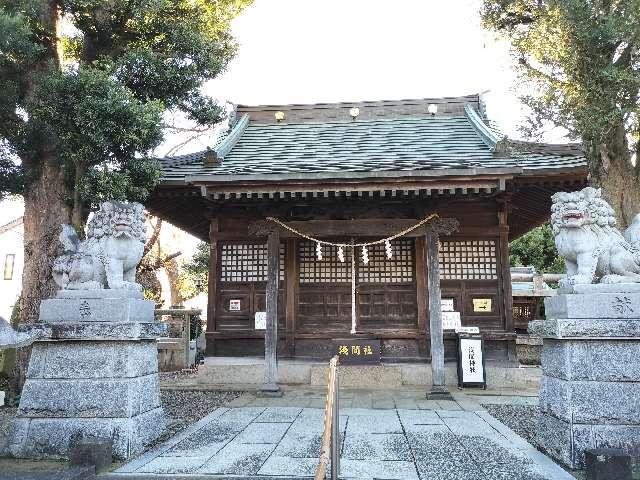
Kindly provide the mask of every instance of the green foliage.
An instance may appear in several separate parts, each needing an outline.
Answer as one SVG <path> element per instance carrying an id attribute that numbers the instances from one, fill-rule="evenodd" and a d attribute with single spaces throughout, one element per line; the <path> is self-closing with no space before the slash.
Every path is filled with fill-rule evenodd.
<path id="1" fill-rule="evenodd" d="M 221 121 L 223 109 L 201 93 L 202 84 L 222 72 L 236 51 L 236 45 L 229 32 L 230 22 L 251 0 L 81 0 L 0 0 L 0 195 L 22 191 L 26 183 L 38 175 L 42 154 L 52 152 L 58 160 L 69 191 L 69 201 L 86 207 L 105 198 L 143 200 L 160 178 L 159 165 L 145 157 L 163 139 L 162 118 L 166 110 L 181 111 L 198 125 L 209 126 Z M 61 20 L 67 23 L 66 36 L 57 36 Z M 60 18 L 54 6 L 57 2 L 62 13 Z"/>
<path id="2" fill-rule="evenodd" d="M 484 0 L 482 15 L 485 26 L 502 34 L 511 42 L 525 89 L 533 87 L 536 94 L 524 95 L 523 100 L 534 111 L 526 133 L 535 134 L 548 122 L 567 128 L 572 135 L 587 142 L 605 142 L 612 133 L 612 127 L 622 123 L 637 132 L 637 121 L 640 110 L 638 94 L 640 87 L 640 0 L 595 1 L 573 0 Z"/>
<path id="3" fill-rule="evenodd" d="M 196 250 L 190 262 L 184 264 L 184 271 L 190 278 L 195 287 L 196 293 L 207 292 L 208 281 L 209 263 L 210 249 L 209 244 L 205 242 L 200 242 L 197 246 Z"/>
<path id="4" fill-rule="evenodd" d="M 534 266 L 538 273 L 564 273 L 564 263 L 561 257 L 558 256 L 555 246 L 551 227 L 549 223 L 545 223 L 510 243 L 510 264 L 513 266 Z"/>

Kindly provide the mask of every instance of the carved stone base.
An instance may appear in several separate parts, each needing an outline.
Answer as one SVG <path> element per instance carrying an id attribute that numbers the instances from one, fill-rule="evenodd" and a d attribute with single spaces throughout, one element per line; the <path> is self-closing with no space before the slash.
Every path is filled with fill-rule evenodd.
<path id="1" fill-rule="evenodd" d="M 561 294 L 546 301 L 548 315 L 554 314 L 558 317 L 536 322 L 531 326 L 543 336 L 542 368 L 543 372 L 540 389 L 540 403 L 541 415 L 537 430 L 538 440 L 547 452 L 573 469 L 584 468 L 584 450 L 596 448 L 620 448 L 636 459 L 640 458 L 640 317 L 640 294 L 592 293 L 588 294 Z"/>
<path id="2" fill-rule="evenodd" d="M 26 380 L 21 397 L 12 441 L 9 448 L 14 456 L 22 458 L 47 458 L 66 457 L 74 441 L 81 437 L 99 437 L 112 439 L 114 457 L 124 460 L 142 451 L 145 445 L 156 439 L 164 429 L 164 416 L 160 401 L 156 338 L 166 333 L 166 326 L 153 321 L 153 302 L 138 299 L 124 298 L 115 303 L 111 298 L 77 298 L 45 300 L 40 313 L 48 318 L 53 304 L 56 311 L 67 308 L 61 302 L 68 302 L 68 314 L 56 322 L 38 324 L 40 336 L 33 346 Z M 133 304 L 146 315 L 135 315 L 145 322 L 120 321 L 130 315 L 130 309 Z M 84 315 L 78 306 L 87 301 L 91 306 L 91 315 Z M 102 321 L 110 316 L 119 320 L 114 322 Z"/>

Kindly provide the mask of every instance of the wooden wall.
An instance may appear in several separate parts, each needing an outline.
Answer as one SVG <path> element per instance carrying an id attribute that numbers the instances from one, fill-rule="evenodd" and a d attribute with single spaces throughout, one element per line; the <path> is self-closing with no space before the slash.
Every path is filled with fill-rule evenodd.
<path id="1" fill-rule="evenodd" d="M 239 204 L 214 210 L 210 231 L 211 255 L 207 336 L 208 355 L 263 355 L 263 331 L 252 329 L 255 311 L 264 311 L 265 281 L 225 282 L 220 279 L 220 260 L 222 246 L 227 242 L 266 242 L 265 238 L 249 238 L 248 225 L 272 213 L 284 220 L 309 220 L 359 218 L 421 218 L 433 212 L 460 220 L 460 231 L 442 241 L 469 242 L 490 241 L 495 247 L 495 279 L 442 279 L 442 298 L 452 298 L 465 326 L 479 326 L 485 336 L 488 359 L 505 360 L 513 357 L 514 343 L 508 256 L 508 232 L 507 221 L 510 205 L 508 195 L 499 197 L 483 196 L 465 197 L 434 201 L 349 204 L 327 202 L 317 205 L 300 204 L 276 205 L 272 211 L 264 205 L 251 209 Z M 282 241 L 279 307 L 279 355 L 287 357 L 326 359 L 334 353 L 332 339 L 350 337 L 351 317 L 351 286 L 347 283 L 317 285 L 299 282 L 299 240 L 291 238 Z M 415 263 L 412 281 L 398 284 L 361 284 L 358 291 L 359 336 L 381 339 L 383 358 L 387 361 L 409 361 L 429 358 L 427 293 L 424 237 L 417 237 L 413 239 Z M 491 299 L 492 309 L 487 312 L 474 312 L 473 299 Z M 455 355 L 455 335 L 445 332 L 446 357 L 451 358 Z M 229 311 L 229 301 L 233 299 L 241 299 L 240 311 Z M 376 237 L 376 231 L 365 232 L 369 238 Z"/>

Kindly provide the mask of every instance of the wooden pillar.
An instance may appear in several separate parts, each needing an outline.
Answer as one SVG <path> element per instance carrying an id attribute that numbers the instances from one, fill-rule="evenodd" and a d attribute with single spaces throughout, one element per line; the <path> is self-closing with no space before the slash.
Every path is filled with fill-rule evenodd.
<path id="1" fill-rule="evenodd" d="M 295 337 L 296 303 L 298 279 L 297 256 L 297 240 L 292 238 L 286 240 L 285 261 L 285 293 L 286 305 L 285 316 L 287 357 L 295 357 Z"/>
<path id="2" fill-rule="evenodd" d="M 206 333 L 213 333 L 216 329 L 217 284 L 218 282 L 218 242 L 217 238 L 218 228 L 218 221 L 215 217 L 210 220 L 209 238 L 210 252 L 208 270 L 207 311 L 207 322 Z M 206 351 L 207 355 L 215 355 L 215 341 L 212 335 L 207 337 L 207 344 Z"/>
<path id="3" fill-rule="evenodd" d="M 441 300 L 440 279 L 438 255 L 438 237 L 437 233 L 432 231 L 427 233 L 426 238 L 426 245 L 428 276 L 429 306 L 429 314 L 431 357 L 432 383 L 431 391 L 427 393 L 427 398 L 434 399 L 438 399 L 450 398 L 450 394 L 447 389 L 445 383 L 444 348 L 441 308 Z"/>
<path id="4" fill-rule="evenodd" d="M 279 258 L 280 244 L 279 231 L 275 230 L 269 233 L 267 243 L 267 262 L 266 311 L 265 350 L 264 367 L 265 374 L 263 386 L 261 388 L 259 393 L 265 396 L 281 396 L 282 393 L 277 383 L 277 376 L 278 310 Z"/>
<path id="5" fill-rule="evenodd" d="M 509 247 L 509 235 L 508 216 L 511 210 L 511 196 L 506 194 L 500 199 L 498 215 L 500 237 L 497 252 L 500 284 L 500 288 L 502 295 L 502 305 L 505 331 L 511 333 L 515 332 L 513 320 L 513 298 L 510 268 Z M 514 365 L 518 365 L 515 340 L 507 340 L 507 361 Z"/>
<path id="6" fill-rule="evenodd" d="M 420 236 L 415 239 L 415 254 L 416 276 L 416 291 L 417 313 L 417 338 L 419 352 L 420 356 L 426 356 L 427 352 L 426 337 L 427 333 L 428 305 L 427 272 L 426 245 L 425 236 Z"/>

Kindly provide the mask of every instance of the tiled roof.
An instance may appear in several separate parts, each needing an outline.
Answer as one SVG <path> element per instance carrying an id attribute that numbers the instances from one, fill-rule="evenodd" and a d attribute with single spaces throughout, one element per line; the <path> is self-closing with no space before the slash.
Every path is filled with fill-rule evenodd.
<path id="1" fill-rule="evenodd" d="M 179 181 L 191 176 L 212 176 L 211 181 L 224 175 L 225 179 L 255 175 L 282 175 L 303 177 L 309 174 L 321 174 L 325 178 L 338 171 L 344 179 L 345 173 L 354 172 L 354 177 L 359 177 L 368 172 L 411 172 L 440 169 L 444 175 L 448 169 L 521 167 L 524 171 L 564 168 L 583 167 L 587 164 L 583 154 L 577 146 L 552 146 L 519 142 L 506 142 L 507 153 L 494 154 L 498 141 L 493 130 L 488 128 L 473 107 L 467 106 L 464 112 L 450 116 L 431 116 L 375 119 L 371 120 L 331 121 L 296 123 L 253 123 L 246 117 L 241 119 L 221 148 L 215 147 L 221 159 L 214 165 L 205 165 L 206 151 L 160 159 L 164 167 L 164 181 Z"/>

